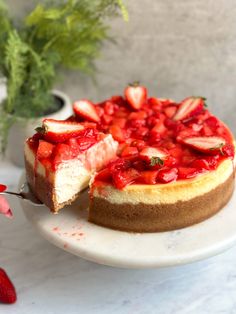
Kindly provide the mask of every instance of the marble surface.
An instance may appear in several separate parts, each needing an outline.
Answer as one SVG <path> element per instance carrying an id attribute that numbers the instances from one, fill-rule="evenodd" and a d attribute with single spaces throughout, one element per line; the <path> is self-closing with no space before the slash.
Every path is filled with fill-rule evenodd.
<path id="1" fill-rule="evenodd" d="M 207 260 L 188 265 L 171 268 L 147 270 L 129 270 L 107 267 L 83 260 L 55 247 L 43 239 L 26 220 L 17 201 L 11 199 L 11 203 L 15 216 L 13 220 L 9 220 L 4 217 L 0 216 L 0 266 L 6 269 L 14 282 L 18 293 L 18 302 L 12 306 L 0 305 L 0 314 L 62 314 L 67 313 L 100 314 L 155 314 L 159 313 L 164 314 L 189 314 L 224 314 L 236 313 L 236 270 L 235 266 L 236 252 L 236 246 L 222 254 Z M 16 189 L 16 184 L 21 174 L 22 170 L 13 166 L 8 161 L 0 161 L 0 182 L 4 182 L 12 189 Z"/>

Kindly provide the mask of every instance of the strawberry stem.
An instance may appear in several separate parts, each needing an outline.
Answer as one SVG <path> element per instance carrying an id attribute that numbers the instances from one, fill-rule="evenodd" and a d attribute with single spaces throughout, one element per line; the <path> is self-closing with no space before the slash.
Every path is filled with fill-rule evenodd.
<path id="1" fill-rule="evenodd" d="M 210 150 L 219 150 L 222 156 L 223 154 L 224 156 L 224 151 L 223 153 L 222 149 L 225 145 L 225 143 L 220 143 L 220 144 L 214 147 L 210 148 Z"/>
<path id="2" fill-rule="evenodd" d="M 153 166 L 158 165 L 163 166 L 164 165 L 164 161 L 159 157 L 152 157 L 150 161 L 150 166 Z"/>
<path id="3" fill-rule="evenodd" d="M 129 83 L 129 86 L 133 87 L 137 87 L 140 86 L 140 81 L 134 81 L 133 83 Z"/>
<path id="4" fill-rule="evenodd" d="M 43 127 L 39 127 L 35 128 L 35 130 L 37 133 L 44 134 L 45 132 L 45 128 Z"/>

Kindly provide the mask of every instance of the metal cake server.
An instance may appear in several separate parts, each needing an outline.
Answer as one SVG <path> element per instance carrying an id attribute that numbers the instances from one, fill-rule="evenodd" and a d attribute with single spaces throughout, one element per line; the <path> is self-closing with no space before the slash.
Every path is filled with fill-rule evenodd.
<path id="1" fill-rule="evenodd" d="M 17 197 L 21 199 L 30 203 L 35 206 L 42 206 L 43 204 L 41 201 L 36 198 L 30 190 L 28 185 L 27 182 L 25 182 L 21 185 L 19 193 L 8 191 L 6 191 L 0 192 L 0 195 L 9 195 Z"/>

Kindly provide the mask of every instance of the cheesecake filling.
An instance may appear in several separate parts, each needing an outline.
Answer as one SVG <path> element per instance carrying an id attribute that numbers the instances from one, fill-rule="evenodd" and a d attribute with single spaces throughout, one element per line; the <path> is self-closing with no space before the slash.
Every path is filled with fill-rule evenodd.
<path id="1" fill-rule="evenodd" d="M 100 170 L 103 167 L 112 159 L 116 156 L 116 154 L 118 143 L 114 141 L 111 135 L 104 136 L 105 137 L 82 154 L 78 154 L 77 158 L 65 161 L 58 165 L 57 169 L 49 173 L 43 163 L 36 159 L 35 151 L 31 149 L 27 142 L 25 146 L 25 156 L 26 160 L 35 170 L 35 176 L 39 175 L 45 178 L 54 185 L 54 194 L 56 202 L 59 204 L 66 202 L 71 199 L 82 190 L 86 188 L 93 173 Z"/>
<path id="2" fill-rule="evenodd" d="M 141 203 L 148 204 L 172 204 L 179 201 L 187 201 L 193 198 L 207 193 L 226 181 L 231 176 L 234 171 L 234 165 L 231 159 L 227 159 L 222 161 L 216 170 L 207 172 L 209 173 L 200 174 L 196 177 L 192 179 L 175 181 L 167 184 L 144 185 L 142 184 L 133 184 L 126 187 L 122 190 L 117 189 L 112 185 L 100 183 L 99 185 L 93 187 L 92 196 L 105 199 L 111 203 L 116 204 L 121 204 L 126 203 L 137 204 Z"/>

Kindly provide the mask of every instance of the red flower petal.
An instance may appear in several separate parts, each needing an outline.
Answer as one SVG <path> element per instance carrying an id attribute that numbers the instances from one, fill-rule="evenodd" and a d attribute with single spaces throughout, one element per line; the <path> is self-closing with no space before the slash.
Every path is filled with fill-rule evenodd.
<path id="1" fill-rule="evenodd" d="M 4 215 L 9 218 L 10 218 L 14 215 L 12 215 L 12 210 L 11 212 L 10 206 L 8 202 L 5 197 L 4 197 L 0 195 L 0 213 Z"/>
<path id="2" fill-rule="evenodd" d="M 0 192 L 4 192 L 7 188 L 8 187 L 2 184 L 0 184 Z"/>

